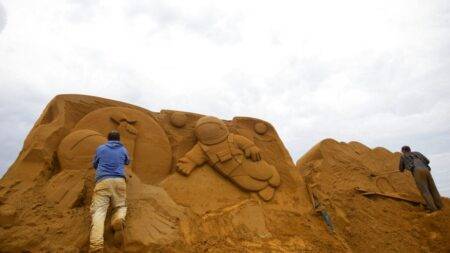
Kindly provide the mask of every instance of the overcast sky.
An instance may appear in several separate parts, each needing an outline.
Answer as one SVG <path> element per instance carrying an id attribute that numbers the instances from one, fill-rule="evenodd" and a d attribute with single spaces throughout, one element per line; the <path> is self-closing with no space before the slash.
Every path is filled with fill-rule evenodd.
<path id="1" fill-rule="evenodd" d="M 59 93 L 76 93 L 94 95 L 124 101 L 155 111 L 162 109 L 176 109 L 218 116 L 227 120 L 240 115 L 261 118 L 274 124 L 295 161 L 314 144 L 329 137 L 342 141 L 357 140 L 371 147 L 382 146 L 394 151 L 406 143 L 427 155 L 432 161 L 433 174 L 441 191 L 450 197 L 450 1 L 379 1 L 224 1 L 66 0 L 0 0 L 0 139 L 2 146 L 0 153 L 0 176 L 4 173 L 19 153 L 26 135 L 48 102 Z"/>

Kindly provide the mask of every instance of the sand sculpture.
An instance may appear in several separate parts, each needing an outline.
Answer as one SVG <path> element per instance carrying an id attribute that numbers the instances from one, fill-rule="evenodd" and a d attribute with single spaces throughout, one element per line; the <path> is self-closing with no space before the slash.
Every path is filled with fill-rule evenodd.
<path id="1" fill-rule="evenodd" d="M 109 131 L 114 129 L 119 131 L 121 135 L 121 139 L 128 151 L 131 158 L 131 163 L 129 167 L 138 175 L 143 182 L 152 183 L 159 181 L 166 177 L 170 173 L 171 167 L 171 159 L 172 154 L 169 141 L 160 125 L 149 115 L 137 110 L 124 107 L 106 107 L 92 112 L 83 117 L 74 127 L 74 131 L 78 130 L 87 129 L 99 132 L 105 137 Z"/>
<path id="2" fill-rule="evenodd" d="M 237 185 L 245 190 L 258 192 L 259 196 L 266 201 L 272 199 L 276 187 L 280 186 L 280 177 L 275 167 L 269 164 L 261 158 L 261 151 L 255 144 L 243 136 L 235 134 L 231 134 L 224 123 L 220 119 L 209 116 L 198 119 L 195 128 L 195 132 L 198 142 L 185 156 L 179 159 L 177 165 L 179 172 L 185 175 L 189 175 L 193 169 L 207 163 L 225 177 L 229 179 Z"/>
<path id="3" fill-rule="evenodd" d="M 381 148 L 371 149 L 357 142 L 342 143 L 332 140 L 321 141 L 300 159 L 296 167 L 273 126 L 269 122 L 248 117 L 236 117 L 230 120 L 223 120 L 194 113 L 165 110 L 155 112 L 129 104 L 97 97 L 78 95 L 59 95 L 49 103 L 26 138 L 23 148 L 17 158 L 0 181 L 0 252 L 87 252 L 90 223 L 89 207 L 95 182 L 90 158 L 97 146 L 106 141 L 105 137 L 110 130 L 117 129 L 133 160 L 127 168 L 127 197 L 128 207 L 125 252 L 374 252 L 450 252 L 449 208 L 431 216 L 426 216 L 421 207 L 404 201 L 364 196 L 354 190 L 358 186 L 368 190 L 382 190 L 390 195 L 392 190 L 410 197 L 419 196 L 412 180 L 407 174 L 394 173 L 385 176 L 396 189 L 391 189 L 370 174 L 383 175 L 398 163 L 398 155 Z M 308 178 L 314 196 L 330 217 L 334 230 L 333 234 L 329 233 L 323 218 L 311 202 L 304 179 Z M 105 234 L 106 252 L 123 252 L 114 245 L 112 230 L 107 227 Z M 190 175 L 184 177 L 177 170 Z"/>

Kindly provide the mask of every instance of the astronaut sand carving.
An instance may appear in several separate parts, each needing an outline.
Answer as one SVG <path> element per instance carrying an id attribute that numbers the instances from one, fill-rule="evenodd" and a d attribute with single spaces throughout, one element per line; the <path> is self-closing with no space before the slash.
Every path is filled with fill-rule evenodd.
<path id="1" fill-rule="evenodd" d="M 195 134 L 199 142 L 183 157 L 178 160 L 177 167 L 178 171 L 185 175 L 189 175 L 193 169 L 207 163 L 218 172 L 245 190 L 256 192 L 263 200 L 268 201 L 274 196 L 275 189 L 280 185 L 280 176 L 275 167 L 262 160 L 260 149 L 252 142 L 243 136 L 230 133 L 225 124 L 219 119 L 215 117 L 207 116 L 199 119 L 196 124 L 195 129 Z"/>

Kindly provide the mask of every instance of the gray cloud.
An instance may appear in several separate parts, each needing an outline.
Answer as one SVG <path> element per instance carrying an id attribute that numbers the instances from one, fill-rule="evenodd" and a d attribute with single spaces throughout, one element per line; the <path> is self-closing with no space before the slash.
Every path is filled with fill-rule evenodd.
<path id="1" fill-rule="evenodd" d="M 5 10 L 5 8 L 1 2 L 0 3 L 0 34 L 5 27 L 7 22 L 6 8 Z"/>
<path id="2" fill-rule="evenodd" d="M 187 31 L 210 39 L 217 43 L 236 43 L 241 39 L 238 27 L 242 17 L 238 14 L 227 14 L 216 8 L 211 4 L 204 7 L 193 12 L 188 12 L 184 11 L 184 6 L 178 6 L 170 2 L 157 0 L 155 1 L 146 1 L 135 0 L 127 2 L 129 3 L 124 7 L 128 18 L 133 19 L 145 17 L 158 24 L 150 33 L 160 32 L 164 33 L 169 29 L 174 27 L 180 29 L 184 29 Z"/>

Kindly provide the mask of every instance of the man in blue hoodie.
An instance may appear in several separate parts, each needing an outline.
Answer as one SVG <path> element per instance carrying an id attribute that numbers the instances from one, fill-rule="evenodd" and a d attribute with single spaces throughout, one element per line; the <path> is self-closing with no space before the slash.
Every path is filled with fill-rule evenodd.
<path id="1" fill-rule="evenodd" d="M 130 164 L 130 159 L 127 150 L 120 141 L 120 134 L 116 131 L 111 131 L 108 135 L 108 142 L 98 147 L 93 162 L 93 166 L 96 170 L 96 184 L 94 190 L 91 207 L 91 211 L 92 221 L 90 239 L 90 252 L 103 252 L 103 241 L 104 225 L 107 211 L 111 201 L 114 210 L 111 220 L 111 225 L 114 231 L 114 239 L 119 244 L 123 242 L 125 219 L 127 209 L 126 204 L 126 187 L 124 166 Z"/>

